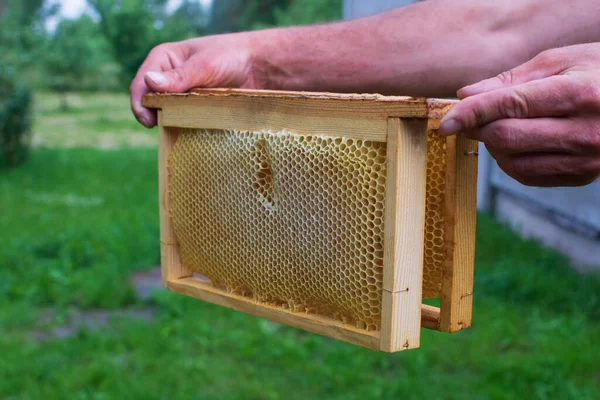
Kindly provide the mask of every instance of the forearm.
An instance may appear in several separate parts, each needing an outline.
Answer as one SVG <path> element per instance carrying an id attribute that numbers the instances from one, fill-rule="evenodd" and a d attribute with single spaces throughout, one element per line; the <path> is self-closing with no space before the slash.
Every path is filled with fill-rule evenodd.
<path id="1" fill-rule="evenodd" d="M 353 92 L 377 92 L 389 94 L 408 94 L 418 96 L 451 96 L 461 87 L 509 69 L 529 59 L 539 52 L 549 48 L 600 40 L 600 2 L 587 0 L 516 0 L 506 1 L 458 0 L 432 0 L 368 18 L 319 26 L 277 29 L 255 33 L 254 40 L 257 51 L 257 65 L 266 77 L 266 86 L 278 89 Z"/>

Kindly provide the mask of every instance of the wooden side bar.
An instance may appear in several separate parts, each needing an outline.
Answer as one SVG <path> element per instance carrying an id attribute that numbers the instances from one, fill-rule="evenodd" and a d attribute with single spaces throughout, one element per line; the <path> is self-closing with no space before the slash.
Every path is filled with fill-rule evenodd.
<path id="1" fill-rule="evenodd" d="M 447 199 L 446 203 L 447 221 L 445 238 L 447 255 L 442 280 L 442 287 L 440 325 L 440 330 L 446 332 L 454 332 L 471 326 L 475 247 L 477 187 L 477 159 L 478 143 L 468 139 L 461 135 L 448 137 L 447 145 L 448 153 L 448 170 L 446 184 Z"/>
<path id="2" fill-rule="evenodd" d="M 411 119 L 389 118 L 388 123 L 387 156 L 387 168 L 385 220 L 383 295 L 381 333 L 381 351 L 392 352 L 419 347 L 420 339 L 424 237 L 426 165 L 427 150 L 426 145 L 427 119 Z"/>
<path id="3" fill-rule="evenodd" d="M 192 271 L 184 267 L 180 258 L 180 254 L 171 219 L 168 212 L 168 207 L 169 195 L 168 191 L 169 183 L 169 177 L 167 165 L 169 156 L 175 145 L 180 129 L 168 127 L 164 127 L 163 120 L 162 111 L 158 109 L 158 124 L 159 146 L 158 166 L 159 170 L 159 199 L 160 231 L 161 253 L 161 271 L 162 285 L 166 288 L 168 279 L 175 279 L 192 276 Z"/>

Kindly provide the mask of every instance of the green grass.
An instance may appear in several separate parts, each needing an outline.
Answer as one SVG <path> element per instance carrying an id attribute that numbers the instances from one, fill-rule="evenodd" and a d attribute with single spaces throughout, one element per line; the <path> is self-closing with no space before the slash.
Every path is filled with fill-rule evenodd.
<path id="1" fill-rule="evenodd" d="M 67 96 L 69 107 L 68 111 L 61 111 L 58 95 L 51 93 L 38 93 L 35 97 L 35 122 L 33 130 L 33 142 L 35 146 L 52 147 L 95 147 L 111 149 L 123 147 L 151 147 L 156 146 L 156 135 L 154 131 L 147 130 L 135 121 L 131 112 L 128 99 L 125 95 L 102 93 L 71 93 Z"/>
<path id="2" fill-rule="evenodd" d="M 145 303 L 135 298 L 127 278 L 132 271 L 143 270 L 159 264 L 156 158 L 156 149 L 128 148 L 113 150 L 59 148 L 59 141 L 53 149 L 35 148 L 30 161 L 19 169 L 0 172 L 0 390 L 0 398 L 15 399 L 324 399 L 364 399 L 379 398 L 418 399 L 600 399 L 600 277 L 582 276 L 568 268 L 563 258 L 531 241 L 522 241 L 485 215 L 479 218 L 473 329 L 451 335 L 423 330 L 421 349 L 392 355 L 373 352 L 163 291 Z M 57 319 L 44 323 L 45 330 L 62 324 L 74 309 L 156 307 L 157 319 L 150 323 L 115 317 L 107 327 L 97 331 L 80 330 L 75 336 L 62 340 L 35 341 L 31 333 L 39 329 L 39 318 L 49 308 L 56 310 Z M 99 118 L 94 105 L 69 115 L 70 120 Z M 56 115 L 41 111 L 39 125 Z"/>

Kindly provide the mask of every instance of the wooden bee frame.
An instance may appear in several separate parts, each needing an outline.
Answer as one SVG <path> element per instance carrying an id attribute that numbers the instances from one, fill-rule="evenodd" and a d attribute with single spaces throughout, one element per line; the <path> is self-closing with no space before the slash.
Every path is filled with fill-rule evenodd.
<path id="1" fill-rule="evenodd" d="M 439 308 L 422 304 L 426 166 L 427 158 L 427 131 L 439 129 L 439 120 L 454 103 L 449 101 L 367 95 L 216 89 L 199 89 L 187 94 L 151 94 L 144 97 L 144 106 L 158 109 L 159 141 L 159 182 L 161 261 L 163 286 L 170 290 L 212 303 L 379 351 L 394 352 L 419 347 L 421 327 L 447 332 L 454 332 L 471 326 L 475 237 L 477 162 L 477 143 L 460 136 L 446 138 L 445 234 L 444 240 L 445 258 L 442 277 L 441 304 Z M 257 303 L 248 298 L 227 293 L 195 275 L 183 263 L 174 229 L 167 211 L 169 205 L 167 162 L 178 137 L 180 128 L 289 131 L 301 134 L 353 137 L 357 139 L 387 142 L 387 168 L 381 329 L 375 332 L 360 329 L 329 318 Z"/>

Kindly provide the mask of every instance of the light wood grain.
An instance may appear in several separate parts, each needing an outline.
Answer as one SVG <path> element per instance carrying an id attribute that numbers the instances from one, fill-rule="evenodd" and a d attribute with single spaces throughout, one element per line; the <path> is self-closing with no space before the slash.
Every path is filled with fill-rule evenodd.
<path id="1" fill-rule="evenodd" d="M 385 290 L 392 292 L 403 291 L 407 288 L 405 283 L 413 280 L 412 271 L 422 270 L 424 233 L 427 142 L 426 143 L 427 120 L 390 118 L 388 122 L 387 178 L 386 187 L 384 270 L 383 286 Z"/>
<path id="2" fill-rule="evenodd" d="M 404 96 L 385 96 L 376 94 L 335 93 L 321 92 L 279 91 L 269 90 L 239 89 L 228 89 L 218 88 L 214 89 L 196 88 L 187 93 L 152 93 L 143 97 L 143 106 L 151 108 L 163 108 L 177 99 L 187 99 L 218 98 L 251 100 L 264 99 L 277 99 L 301 106 L 309 104 L 319 107 L 332 107 L 340 109 L 350 107 L 353 111 L 362 110 L 371 116 L 395 117 L 428 118 L 431 112 L 432 117 L 439 115 L 439 109 L 456 102 L 448 100 L 416 98 Z"/>
<path id="3" fill-rule="evenodd" d="M 428 112 L 428 117 L 430 120 L 430 129 L 439 129 L 440 121 L 451 108 L 459 102 L 455 100 L 437 99 L 427 99 L 426 101 Z"/>
<path id="4" fill-rule="evenodd" d="M 365 140 L 384 141 L 388 117 L 427 118 L 430 108 L 424 99 L 416 98 L 367 94 L 346 94 L 270 91 L 230 89 L 197 89 L 190 93 L 166 94 L 154 94 L 146 95 L 143 100 L 144 106 L 163 109 L 163 125 L 172 127 L 261 131 L 265 130 L 278 131 L 286 130 L 300 134 L 339 136 Z"/>
<path id="5" fill-rule="evenodd" d="M 222 96 L 267 97 L 315 99 L 332 99 L 346 101 L 367 101 L 390 102 L 404 102 L 421 103 L 425 99 L 406 96 L 386 96 L 374 93 L 345 93 L 323 92 L 295 91 L 276 90 L 254 89 L 226 88 L 193 88 L 187 93 L 179 94 L 174 95 Z M 448 102 L 443 99 L 442 102 Z"/>
<path id="6" fill-rule="evenodd" d="M 192 277 L 169 280 L 167 289 L 218 305 L 288 325 L 311 332 L 379 351 L 379 333 L 356 329 L 335 320 L 315 315 L 298 312 L 294 313 L 288 310 L 263 304 L 258 304 L 247 298 L 226 293 L 220 289 L 213 287 L 205 281 Z"/>
<path id="7" fill-rule="evenodd" d="M 159 171 L 159 207 L 160 229 L 161 253 L 161 275 L 163 287 L 167 287 L 167 283 L 168 279 L 173 279 L 180 278 L 192 275 L 192 271 L 184 267 L 180 255 L 174 230 L 171 219 L 168 212 L 169 192 L 169 175 L 167 166 L 169 157 L 177 140 L 179 130 L 175 128 L 164 127 L 162 111 L 158 109 L 158 123 L 159 145 L 158 165 Z"/>
<path id="8" fill-rule="evenodd" d="M 440 120 L 449 110 L 454 105 L 458 103 L 458 100 L 440 99 L 431 99 L 417 98 L 405 96 L 386 96 L 378 94 L 368 93 L 342 93 L 320 92 L 287 91 L 273 90 L 242 89 L 226 88 L 194 88 L 186 93 L 153 93 L 146 96 L 143 100 L 144 106 L 152 108 L 162 108 L 161 105 L 165 98 L 172 97 L 195 97 L 199 96 L 210 97 L 267 97 L 271 98 L 333 100 L 348 102 L 367 102 L 415 104 L 420 113 L 422 109 L 421 105 L 425 104 L 426 115 L 396 115 L 396 111 L 391 107 L 392 113 L 390 116 L 401 117 L 425 117 Z"/>
<path id="9" fill-rule="evenodd" d="M 279 132 L 285 130 L 293 133 L 309 135 L 340 136 L 357 139 L 379 141 L 385 141 L 386 122 L 387 114 L 378 107 L 366 107 L 360 104 L 348 103 L 332 100 L 289 99 L 262 97 L 172 97 L 162 103 L 163 120 L 164 126 L 191 128 L 216 129 L 230 129 L 242 131 L 266 131 Z M 418 114 L 411 103 L 405 112 L 400 113 Z"/>
<path id="10" fill-rule="evenodd" d="M 439 330 L 440 318 L 440 308 L 423 304 L 421 307 L 421 326 L 424 328 L 434 330 Z"/>
<path id="11" fill-rule="evenodd" d="M 393 352 L 418 347 L 420 339 L 424 237 L 426 160 L 427 154 L 426 144 L 427 120 L 389 118 L 388 122 L 387 169 L 385 218 L 383 295 L 381 333 L 381 350 Z"/>
<path id="12" fill-rule="evenodd" d="M 468 139 L 461 135 L 448 139 L 448 163 L 454 163 L 455 169 L 449 164 L 446 190 L 448 198 L 446 204 L 448 217 L 446 233 L 447 261 L 443 272 L 441 301 L 440 330 L 446 332 L 454 332 L 471 326 L 472 318 L 473 285 L 474 271 L 476 219 L 477 185 L 477 142 Z"/>

